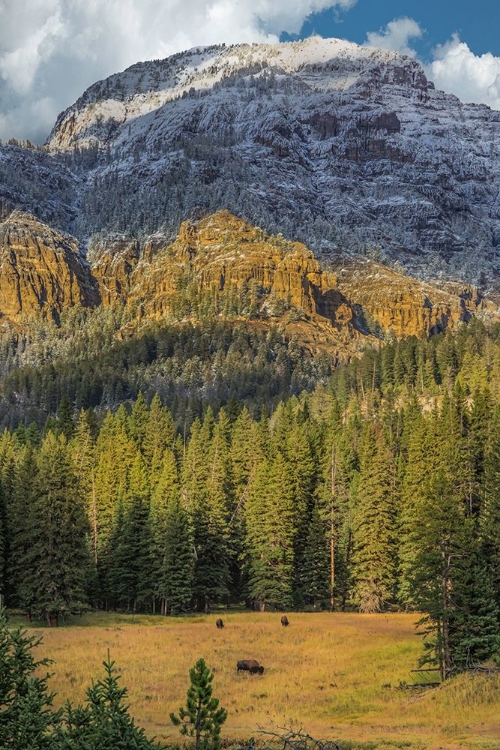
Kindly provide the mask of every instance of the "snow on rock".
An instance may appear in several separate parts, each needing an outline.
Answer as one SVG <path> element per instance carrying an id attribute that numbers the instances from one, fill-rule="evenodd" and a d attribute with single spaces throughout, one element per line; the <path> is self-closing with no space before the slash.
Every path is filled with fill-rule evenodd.
<path id="1" fill-rule="evenodd" d="M 359 46 L 345 41 L 315 37 L 298 42 L 272 45 L 253 44 L 196 48 L 165 59 L 140 63 L 90 87 L 74 105 L 60 115 L 47 144 L 58 170 L 62 163 L 75 174 L 74 216 L 70 228 L 82 242 L 118 232 L 140 237 L 156 232 L 172 238 L 182 221 L 225 208 L 270 232 L 307 243 L 327 262 L 344 251 L 391 263 L 396 261 L 421 278 L 457 278 L 480 284 L 483 288 L 500 287 L 500 114 L 483 105 L 469 105 L 434 88 L 417 62 L 398 53 Z"/>

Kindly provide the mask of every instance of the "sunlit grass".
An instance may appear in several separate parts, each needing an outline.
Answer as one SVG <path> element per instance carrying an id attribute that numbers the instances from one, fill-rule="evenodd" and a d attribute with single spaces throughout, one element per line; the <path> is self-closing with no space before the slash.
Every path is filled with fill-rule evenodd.
<path id="1" fill-rule="evenodd" d="M 401 682 L 411 682 L 416 676 L 412 673 L 421 652 L 421 641 L 414 633 L 414 614 L 367 615 L 318 613 L 290 615 L 291 626 L 283 628 L 276 613 L 224 613 L 225 629 L 215 629 L 216 615 L 185 618 L 134 617 L 127 615 L 92 614 L 73 620 L 70 627 L 35 629 L 44 639 L 38 653 L 54 658 L 52 688 L 58 692 L 58 701 L 81 702 L 91 679 L 102 676 L 101 662 L 110 650 L 128 688 L 131 711 L 140 726 L 159 739 L 179 741 L 178 730 L 170 725 L 169 714 L 185 702 L 189 669 L 200 656 L 215 670 L 214 692 L 230 715 L 223 729 L 224 738 L 242 740 L 256 735 L 258 727 L 287 726 L 300 727 L 317 737 L 360 743 L 359 747 L 395 747 L 500 750 L 500 678 L 494 677 L 464 675 L 437 689 L 422 694 L 396 689 Z M 236 660 L 253 657 L 266 667 L 263 676 L 236 672 Z"/>

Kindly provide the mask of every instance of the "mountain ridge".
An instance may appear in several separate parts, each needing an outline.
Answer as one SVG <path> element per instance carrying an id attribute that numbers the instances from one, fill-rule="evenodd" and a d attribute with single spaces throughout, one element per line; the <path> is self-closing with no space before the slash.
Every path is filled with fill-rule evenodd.
<path id="1" fill-rule="evenodd" d="M 5 323 L 22 326 L 24 320 L 36 314 L 57 322 L 63 310 L 77 306 L 125 309 L 129 333 L 151 323 L 206 319 L 248 320 L 251 325 L 278 325 L 312 351 L 325 349 L 341 360 L 391 334 L 398 338 L 412 335 L 425 336 L 457 326 L 475 316 L 497 319 L 499 309 L 470 285 L 439 288 L 404 275 L 368 259 L 338 258 L 335 266 L 325 268 L 306 245 L 273 236 L 224 210 L 196 221 L 184 221 L 176 238 L 171 243 L 156 235 L 142 242 L 132 239 L 104 240 L 86 260 L 75 239 L 57 232 L 27 214 L 17 211 L 0 223 L 0 315 Z"/>
<path id="2" fill-rule="evenodd" d="M 99 293 L 106 304 L 134 286 L 139 267 L 157 273 L 153 255 L 174 243 L 186 221 L 193 225 L 225 210 L 268 235 L 302 243 L 320 264 L 324 278 L 345 266 L 348 277 L 339 275 L 332 287 L 356 307 L 349 311 L 357 332 L 382 334 L 392 328 L 397 336 L 429 334 L 474 314 L 495 315 L 495 305 L 484 300 L 500 291 L 500 117 L 483 105 L 464 105 L 455 97 L 436 90 L 417 62 L 405 56 L 341 41 L 313 38 L 299 42 L 270 45 L 239 45 L 198 48 L 162 60 L 139 63 L 92 86 L 58 118 L 46 149 L 24 149 L 14 145 L 0 146 L 0 214 L 4 220 L 16 209 L 29 213 L 56 232 L 71 236 L 80 255 L 96 265 L 100 249 L 111 248 Z M 433 283 L 452 290 L 441 305 Z M 369 298 L 370 279 L 376 279 L 377 299 Z M 148 308 L 159 302 L 139 301 L 135 304 Z M 413 308 L 425 310 L 416 324 Z M 407 321 L 401 310 L 408 304 Z M 388 286 L 383 294 L 380 279 Z"/>

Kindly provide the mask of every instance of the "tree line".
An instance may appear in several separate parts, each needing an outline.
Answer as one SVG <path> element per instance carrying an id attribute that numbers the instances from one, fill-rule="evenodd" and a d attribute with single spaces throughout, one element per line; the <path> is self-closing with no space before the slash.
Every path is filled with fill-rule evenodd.
<path id="1" fill-rule="evenodd" d="M 420 631 L 426 634 L 424 660 L 438 664 L 443 677 L 495 655 L 499 644 L 500 576 L 500 402 L 496 385 L 500 360 L 499 330 L 475 324 L 454 337 L 445 336 L 432 343 L 414 340 L 389 345 L 336 372 L 327 385 L 280 402 L 270 414 L 252 415 L 246 407 L 206 411 L 181 430 L 157 394 L 148 403 L 141 393 L 129 409 L 123 404 L 100 419 L 92 411 L 76 411 L 65 398 L 43 433 L 34 424 L 4 431 L 0 439 L 1 523 L 1 583 L 6 602 L 54 625 L 62 615 L 89 607 L 173 615 L 239 601 L 257 609 L 325 608 L 374 612 L 401 609 L 424 613 Z M 429 373 L 422 390 L 421 374 Z"/>

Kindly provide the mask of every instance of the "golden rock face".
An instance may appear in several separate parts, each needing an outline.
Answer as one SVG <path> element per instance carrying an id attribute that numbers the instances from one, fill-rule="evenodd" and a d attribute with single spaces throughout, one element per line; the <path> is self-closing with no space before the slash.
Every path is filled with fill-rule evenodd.
<path id="1" fill-rule="evenodd" d="M 70 306 L 123 305 L 139 321 L 194 317 L 192 299 L 202 299 L 222 317 L 252 318 L 260 325 L 278 322 L 313 350 L 328 348 L 340 357 L 361 347 L 368 340 L 392 330 L 396 337 L 428 335 L 468 319 L 471 314 L 485 311 L 485 303 L 474 288 L 463 285 L 450 285 L 446 290 L 411 278 L 365 258 L 341 258 L 333 269 L 324 270 L 310 249 L 300 243 L 287 241 L 281 236 L 273 237 L 224 210 L 195 222 L 187 221 L 181 225 L 177 238 L 170 244 L 159 236 L 142 243 L 136 240 L 109 240 L 94 249 L 95 260 L 91 268 L 80 255 L 76 241 L 58 233 L 28 215 L 15 212 L 0 224 L 0 315 L 16 324 L 34 312 L 57 320 L 63 309 Z"/>
<path id="2" fill-rule="evenodd" d="M 23 316 L 39 313 L 57 321 L 61 312 L 66 308 L 77 305 L 92 306 L 98 303 L 98 291 L 89 268 L 80 254 L 76 241 L 54 231 L 29 215 L 15 211 L 0 224 L 0 315 L 13 322 L 20 322 Z"/>

